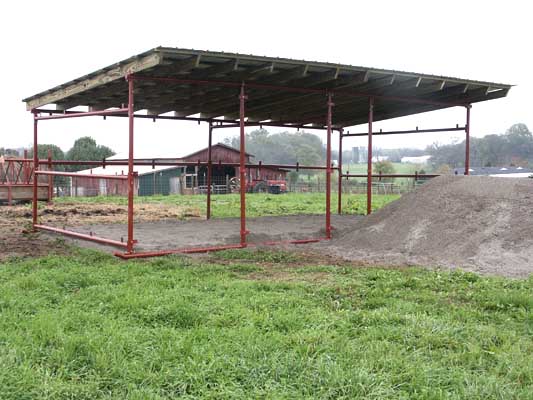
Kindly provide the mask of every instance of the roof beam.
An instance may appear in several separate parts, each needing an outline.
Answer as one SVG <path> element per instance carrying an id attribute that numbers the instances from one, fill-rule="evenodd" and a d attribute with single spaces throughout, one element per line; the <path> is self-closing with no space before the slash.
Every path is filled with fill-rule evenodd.
<path id="1" fill-rule="evenodd" d="M 158 73 L 171 74 L 187 72 L 198 67 L 201 62 L 201 55 L 195 55 L 184 59 L 168 61 L 164 60 L 162 65 L 164 65 Z"/>
<path id="2" fill-rule="evenodd" d="M 318 85 L 323 83 L 332 81 L 337 79 L 340 72 L 340 68 L 335 68 L 330 70 L 322 72 L 308 73 L 306 77 L 296 80 L 292 83 L 296 86 L 309 87 Z"/>
<path id="3" fill-rule="evenodd" d="M 262 101 L 260 105 L 254 107 L 253 102 L 254 98 L 250 95 L 250 103 L 247 107 L 247 113 L 252 114 L 261 110 L 268 110 L 273 115 L 283 110 L 289 109 L 295 106 L 301 106 L 309 103 L 309 98 L 311 103 L 313 103 L 317 97 L 316 94 L 307 94 L 288 97 L 286 95 L 277 97 L 282 99 L 274 102 L 273 100 L 267 101 Z M 385 76 L 367 82 L 357 87 L 356 90 L 366 91 L 366 90 L 370 91 L 383 86 L 384 85 L 390 85 L 392 78 L 389 76 Z M 228 115 L 235 117 L 237 114 L 232 113 Z M 349 101 L 353 102 L 353 98 Z M 336 99 L 335 102 L 340 101 Z"/>
<path id="4" fill-rule="evenodd" d="M 194 79 L 201 80 L 217 76 L 218 75 L 227 73 L 232 71 L 236 71 L 238 67 L 239 61 L 238 59 L 233 59 L 226 62 L 221 63 L 217 64 L 213 64 L 209 67 L 205 68 L 206 69 L 194 70 L 186 79 Z"/>
<path id="5" fill-rule="evenodd" d="M 368 70 L 365 71 L 361 71 L 357 73 L 348 76 L 338 77 L 335 83 L 335 89 L 350 88 L 357 85 L 368 82 L 371 74 L 372 73 Z"/>
<path id="6" fill-rule="evenodd" d="M 317 97 L 316 94 L 297 94 L 287 98 L 287 94 L 282 95 L 278 94 L 274 98 L 274 96 L 268 101 L 262 101 L 263 105 L 253 106 L 253 102 L 247 106 L 247 113 L 252 113 L 264 109 L 277 109 L 281 105 L 286 106 L 295 103 L 303 104 L 301 102 L 309 99 L 313 99 Z M 337 79 L 339 74 L 340 70 L 338 68 L 327 71 L 309 74 L 304 78 L 296 80 L 291 82 L 291 85 L 306 87 L 313 87 L 317 85 Z M 250 97 L 250 102 L 257 99 L 253 97 Z"/>
<path id="7" fill-rule="evenodd" d="M 194 111 L 193 114 L 201 111 L 196 108 L 202 105 L 206 102 L 206 95 L 211 97 L 219 95 L 217 98 L 226 98 L 223 103 L 227 105 L 235 95 L 233 94 L 228 94 L 228 88 L 211 88 L 204 86 L 178 85 L 171 85 L 167 93 L 163 95 L 158 95 L 156 90 L 153 95 L 149 95 L 144 103 L 135 102 L 143 108 L 154 105 L 150 103 L 156 102 L 160 105 L 165 105 L 164 109 L 168 111 L 172 111 L 176 109 Z M 253 79 L 264 74 L 271 74 L 274 69 L 274 63 L 264 63 L 255 66 L 249 67 L 243 70 L 231 70 L 229 75 L 225 76 L 228 80 L 237 81 Z M 195 90 L 201 91 L 195 93 L 192 100 L 183 98 L 178 93 L 188 92 L 192 95 Z M 220 66 L 219 71 L 223 68 Z"/>
<path id="8" fill-rule="evenodd" d="M 260 83 L 265 84 L 277 84 L 281 82 L 286 82 L 297 78 L 301 78 L 306 77 L 309 65 L 305 64 L 307 65 L 302 65 L 288 69 L 281 70 L 270 77 L 266 79 L 261 81 Z"/>
<path id="9" fill-rule="evenodd" d="M 307 66 L 300 66 L 288 71 L 280 72 L 284 74 L 281 78 L 285 81 L 290 80 L 290 85 L 297 87 L 312 87 L 327 82 L 338 79 L 340 68 L 335 68 L 328 71 L 316 73 L 311 73 L 307 72 Z M 247 105 L 247 110 L 259 108 L 264 108 L 274 104 L 281 104 L 288 102 L 298 101 L 309 97 L 309 94 L 299 95 L 293 95 L 285 93 L 267 91 L 263 94 L 250 95 Z M 207 117 L 226 115 L 235 118 L 237 110 L 228 107 L 227 103 L 222 102 L 218 108 L 215 107 L 202 113 Z M 280 78 L 278 73 L 269 79 L 260 81 L 257 83 L 265 84 L 276 82 L 276 78 Z"/>
<path id="10" fill-rule="evenodd" d="M 112 68 L 93 75 L 89 75 L 79 80 L 66 85 L 62 85 L 51 90 L 50 93 L 41 95 L 26 102 L 26 109 L 30 110 L 44 105 L 56 103 L 61 100 L 74 95 L 120 79 L 124 79 L 125 75 L 142 71 L 160 64 L 163 60 L 163 56 L 159 52 L 155 52 L 128 63 L 122 64 L 118 64 Z"/>

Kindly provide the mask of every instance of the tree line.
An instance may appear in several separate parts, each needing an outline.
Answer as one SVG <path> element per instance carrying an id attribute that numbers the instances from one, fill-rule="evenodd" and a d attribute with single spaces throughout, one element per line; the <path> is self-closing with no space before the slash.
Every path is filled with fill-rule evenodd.
<path id="1" fill-rule="evenodd" d="M 49 152 L 53 160 L 87 161 L 104 159 L 114 155 L 114 151 L 108 147 L 103 145 L 98 145 L 93 138 L 87 136 L 77 139 L 69 150 L 65 153 L 59 146 L 52 144 L 39 144 L 37 151 L 39 159 L 47 159 Z M 53 170 L 60 171 L 64 171 L 73 172 L 87 169 L 87 166 L 73 165 L 56 165 Z M 21 157 L 25 155 L 15 149 L 7 149 L 2 147 L 0 150 L 0 156 Z M 54 176 L 54 185 L 64 185 L 67 181 L 66 177 Z M 33 148 L 29 148 L 28 153 L 29 157 L 33 159 Z"/>
<path id="2" fill-rule="evenodd" d="M 313 134 L 305 132 L 289 133 L 290 132 L 271 133 L 264 129 L 258 129 L 246 134 L 245 141 L 246 151 L 254 156 L 254 160 L 267 163 L 280 164 L 295 164 L 298 162 L 302 165 L 322 165 L 325 161 L 325 153 L 324 146 L 320 138 Z M 240 144 L 240 138 L 237 136 L 223 139 L 225 144 L 235 148 L 239 150 Z"/>
<path id="3" fill-rule="evenodd" d="M 492 134 L 479 138 L 470 138 L 470 165 L 480 167 L 520 166 L 525 167 L 529 165 L 533 165 L 533 135 L 524 123 L 513 124 L 504 134 Z M 434 144 L 426 149 L 428 154 L 431 155 L 430 163 L 436 168 L 443 165 L 448 165 L 453 168 L 464 167 L 464 162 L 466 147 L 466 143 L 464 139 L 463 141 L 456 143 L 444 145 Z"/>
<path id="4" fill-rule="evenodd" d="M 107 146 L 97 144 L 93 138 L 88 136 L 77 139 L 69 150 L 65 153 L 59 146 L 52 144 L 39 144 L 37 152 L 39 159 L 47 159 L 50 150 L 52 160 L 90 161 L 93 160 L 100 160 L 112 156 L 116 153 Z M 2 148 L 0 150 L 0 156 L 22 157 L 24 155 L 14 149 Z M 59 165 L 55 170 L 77 171 L 87 169 L 85 166 L 74 165 L 63 168 Z M 29 148 L 28 155 L 33 158 L 33 148 Z"/>

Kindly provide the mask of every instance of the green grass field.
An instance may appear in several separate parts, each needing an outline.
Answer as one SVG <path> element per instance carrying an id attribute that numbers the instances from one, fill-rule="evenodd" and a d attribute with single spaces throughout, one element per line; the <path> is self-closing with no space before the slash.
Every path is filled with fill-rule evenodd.
<path id="1" fill-rule="evenodd" d="M 394 168 L 394 173 L 399 174 L 412 174 L 423 169 L 427 172 L 430 166 L 422 164 L 401 163 L 397 162 L 392 164 Z M 367 165 L 363 163 L 361 164 L 343 164 L 343 171 L 349 170 L 350 173 L 359 174 L 366 174 L 367 170 Z M 377 173 L 380 171 L 375 171 L 373 172 Z"/>
<path id="2" fill-rule="evenodd" d="M 247 215 L 251 217 L 277 215 L 311 214 L 325 214 L 325 193 L 289 193 L 281 195 L 258 194 L 247 194 Z M 197 211 L 201 215 L 205 215 L 206 209 L 206 195 L 187 196 L 179 195 L 170 195 L 168 196 L 140 196 L 135 198 L 136 204 L 149 203 L 158 203 L 181 206 Z M 230 194 L 226 195 L 212 195 L 212 217 L 238 217 L 240 212 L 239 194 Z M 96 197 L 59 197 L 53 201 L 61 203 L 89 203 L 118 204 L 123 205 L 127 204 L 127 198 L 122 196 L 100 196 Z M 358 194 L 343 194 L 343 212 L 350 214 L 366 214 L 366 195 Z M 373 210 L 378 209 L 392 201 L 398 199 L 400 195 L 373 195 Z M 336 211 L 337 203 L 337 194 L 331 194 L 332 211 Z"/>
<path id="3" fill-rule="evenodd" d="M 533 278 L 526 280 L 480 277 L 471 273 L 432 271 L 412 268 L 398 269 L 361 268 L 320 263 L 316 258 L 275 251 L 255 250 L 221 252 L 200 260 L 175 257 L 125 262 L 95 251 L 73 250 L 72 255 L 8 261 L 0 266 L 0 400 L 49 399 L 238 399 L 261 398 L 290 399 L 532 399 L 533 387 Z"/>

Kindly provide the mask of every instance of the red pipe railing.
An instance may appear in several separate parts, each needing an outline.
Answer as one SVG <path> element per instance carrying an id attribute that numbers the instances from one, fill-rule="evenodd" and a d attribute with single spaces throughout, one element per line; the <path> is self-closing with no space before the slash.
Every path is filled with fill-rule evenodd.
<path id="1" fill-rule="evenodd" d="M 177 249 L 163 250 L 141 252 L 129 253 L 125 253 L 115 252 L 114 255 L 120 258 L 124 259 L 145 258 L 170 255 L 173 254 L 185 254 L 206 253 L 225 250 L 240 249 L 247 247 L 273 246 L 278 245 L 288 245 L 293 244 L 293 245 L 313 243 L 319 242 L 324 240 L 328 240 L 328 238 L 310 238 L 308 239 L 302 239 L 279 241 L 270 241 L 255 243 L 238 244 L 203 247 L 197 247 Z"/>
<path id="2" fill-rule="evenodd" d="M 122 108 L 118 109 L 111 109 L 98 111 L 76 112 L 67 112 L 60 114 L 49 115 L 47 116 L 37 115 L 39 111 L 35 110 L 33 111 L 35 115 L 35 119 L 40 121 L 45 120 L 63 119 L 70 118 L 74 118 L 90 116 L 110 116 L 117 115 L 128 112 L 128 108 Z"/>
<path id="3" fill-rule="evenodd" d="M 439 174 L 372 174 L 373 179 L 374 178 L 416 178 L 420 179 L 427 178 L 432 178 L 440 176 Z M 366 178 L 369 176 L 366 174 L 342 174 L 341 177 L 346 178 Z"/>
<path id="4" fill-rule="evenodd" d="M 127 248 L 127 243 L 110 239 L 100 237 L 89 234 L 85 234 L 65 229 L 62 229 L 54 227 L 41 224 L 34 224 L 34 228 L 52 232 L 62 234 L 80 239 L 91 241 L 98 243 L 109 245 L 117 247 Z"/>
<path id="5" fill-rule="evenodd" d="M 69 177 L 84 178 L 102 179 L 127 180 L 129 176 L 125 175 L 113 175 L 91 174 L 82 174 L 71 172 L 47 171 L 36 171 L 35 173 L 38 175 L 61 176 Z"/>

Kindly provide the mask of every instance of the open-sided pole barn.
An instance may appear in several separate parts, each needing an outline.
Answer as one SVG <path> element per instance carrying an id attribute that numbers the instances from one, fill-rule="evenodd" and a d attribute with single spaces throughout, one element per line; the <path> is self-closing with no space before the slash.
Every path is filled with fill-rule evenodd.
<path id="1" fill-rule="evenodd" d="M 206 251 L 247 246 L 245 168 L 261 168 L 261 164 L 245 165 L 245 127 L 250 126 L 273 126 L 300 129 L 326 130 L 326 166 L 270 165 L 277 168 L 294 169 L 320 169 L 326 172 L 326 196 L 325 237 L 293 242 L 300 243 L 331 238 L 331 173 L 337 168 L 339 181 L 356 175 L 342 173 L 342 159 L 335 169 L 331 162 L 332 132 L 339 132 L 339 147 L 345 137 L 368 135 L 367 212 L 371 213 L 372 197 L 372 137 L 380 135 L 463 130 L 466 135 L 465 174 L 469 171 L 470 109 L 472 103 L 505 97 L 510 89 L 509 85 L 398 71 L 368 68 L 356 66 L 228 53 L 158 47 L 23 100 L 34 117 L 34 150 L 38 144 L 38 125 L 39 121 L 92 116 L 128 117 L 128 175 L 105 178 L 126 180 L 128 184 L 128 233 L 126 242 L 91 236 L 39 224 L 37 212 L 37 187 L 34 179 L 33 227 L 121 247 L 126 251 L 116 254 L 124 258 L 152 256 L 180 252 Z M 240 162 L 236 165 L 240 172 L 240 242 L 236 245 L 162 251 L 150 253 L 135 252 L 133 216 L 134 144 L 134 118 L 169 119 L 209 123 L 208 146 L 210 150 L 213 128 L 239 127 L 240 134 Z M 373 132 L 372 122 L 441 109 L 462 106 L 466 111 L 466 122 L 464 126 L 409 131 Z M 39 170 L 39 160 L 34 152 L 35 175 L 69 175 L 65 173 Z M 346 127 L 368 123 L 368 131 L 364 133 L 344 133 Z M 105 160 L 77 164 L 102 165 L 113 163 Z M 68 111 L 76 106 L 87 106 L 89 111 Z M 210 156 L 206 166 L 211 172 L 212 164 Z M 55 109 L 41 108 L 55 103 Z M 208 190 L 208 208 L 211 194 Z"/>

